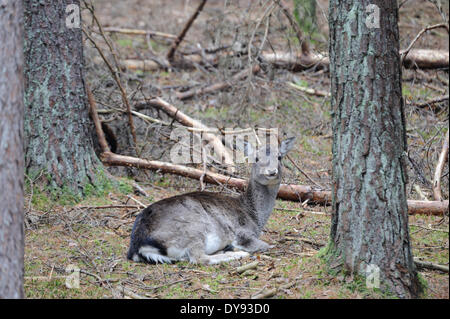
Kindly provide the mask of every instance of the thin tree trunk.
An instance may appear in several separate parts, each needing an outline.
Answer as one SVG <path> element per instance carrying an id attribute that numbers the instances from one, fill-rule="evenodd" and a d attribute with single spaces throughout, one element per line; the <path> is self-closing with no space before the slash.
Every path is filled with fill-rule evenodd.
<path id="1" fill-rule="evenodd" d="M 330 62 L 332 122 L 333 130 L 333 211 L 331 231 L 331 241 L 326 254 L 331 268 L 366 277 L 370 275 L 379 276 L 381 290 L 391 290 L 401 298 L 417 297 L 420 287 L 411 251 L 408 229 L 408 211 L 406 193 L 407 174 L 404 156 L 407 147 L 401 85 L 401 66 L 400 62 L 397 1 L 365 0 L 331 0 L 329 14 L 330 38 Z M 369 27 L 371 10 L 366 9 L 374 5 L 379 9 L 379 27 Z"/>
<path id="2" fill-rule="evenodd" d="M 27 173 L 33 176 L 42 170 L 49 175 L 51 186 L 59 188 L 66 187 L 78 194 L 82 193 L 83 185 L 95 182 L 95 167 L 99 162 L 93 150 L 92 131 L 92 123 L 89 117 L 87 99 L 84 86 L 83 75 L 83 56 L 82 33 L 80 28 L 69 28 L 66 24 L 66 7 L 70 4 L 79 5 L 79 1 L 66 0 L 57 2 L 48 0 L 39 1 L 25 0 L 25 75 L 26 79 L 25 104 L 25 156 Z"/>
<path id="3" fill-rule="evenodd" d="M 0 299 L 9 298 L 23 298 L 24 254 L 23 199 L 24 164 L 23 157 L 23 10 L 21 1 L 7 0 L 1 2 L 0 7 L 0 107 Z"/>

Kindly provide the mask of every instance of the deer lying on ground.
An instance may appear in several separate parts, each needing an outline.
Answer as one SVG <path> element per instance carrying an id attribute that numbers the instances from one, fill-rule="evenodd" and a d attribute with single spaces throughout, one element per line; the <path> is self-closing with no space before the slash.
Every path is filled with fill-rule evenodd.
<path id="1" fill-rule="evenodd" d="M 186 260 L 192 263 L 215 264 L 242 258 L 258 251 L 264 251 L 273 247 L 258 238 L 273 209 L 281 181 L 282 159 L 293 147 L 295 137 L 283 141 L 279 148 L 267 146 L 257 152 L 247 143 L 246 148 L 250 157 L 251 153 L 255 159 L 252 165 L 251 175 L 245 193 L 237 197 L 211 192 L 193 192 L 164 199 L 154 203 L 143 210 L 136 218 L 132 231 L 130 245 L 127 257 L 131 260 L 150 263 L 170 263 L 174 261 Z"/>

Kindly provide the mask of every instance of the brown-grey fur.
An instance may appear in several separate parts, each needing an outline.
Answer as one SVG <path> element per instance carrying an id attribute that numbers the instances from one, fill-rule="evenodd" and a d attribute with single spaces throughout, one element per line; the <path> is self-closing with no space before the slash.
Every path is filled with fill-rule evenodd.
<path id="1" fill-rule="evenodd" d="M 245 257 L 249 253 L 268 250 L 271 246 L 259 239 L 260 234 L 268 219 L 273 209 L 281 180 L 281 158 L 292 148 L 294 138 L 289 138 L 282 142 L 281 149 L 271 153 L 265 150 L 258 152 L 258 161 L 252 165 L 252 170 L 247 189 L 241 196 L 228 196 L 220 193 L 206 192 L 196 192 L 184 194 L 164 199 L 150 205 L 137 216 L 132 232 L 128 258 L 136 261 L 157 262 L 169 262 L 179 260 L 188 260 L 194 263 L 217 263 Z M 243 250 L 239 252 L 225 251 L 231 247 Z"/>

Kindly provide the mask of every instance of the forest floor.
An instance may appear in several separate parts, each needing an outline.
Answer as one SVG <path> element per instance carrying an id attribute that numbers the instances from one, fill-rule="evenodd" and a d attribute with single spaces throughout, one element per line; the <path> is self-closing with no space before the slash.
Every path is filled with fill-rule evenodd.
<path id="1" fill-rule="evenodd" d="M 394 298 L 389 295 L 366 288 L 365 280 L 349 278 L 341 274 L 330 274 L 318 255 L 320 250 L 328 241 L 331 217 L 328 209 L 321 207 L 303 208 L 301 204 L 279 200 L 262 236 L 263 240 L 276 246 L 263 254 L 256 254 L 248 258 L 218 265 L 206 266 L 186 263 L 149 265 L 126 260 L 130 231 L 139 208 L 111 208 L 110 205 L 122 205 L 139 206 L 138 202 L 147 205 L 157 200 L 181 193 L 179 189 L 172 188 L 163 183 L 157 183 L 144 189 L 152 196 L 145 197 L 130 193 L 113 193 L 101 198 L 90 198 L 79 204 L 49 207 L 47 202 L 45 210 L 36 209 L 28 213 L 25 259 L 25 291 L 28 298 L 109 298 L 113 297 L 150 298 L 249 298 L 276 289 L 273 298 Z M 415 215 L 410 217 L 410 231 L 414 256 L 420 256 L 424 260 L 448 266 L 449 255 L 448 242 L 448 218 Z M 420 274 L 428 285 L 423 298 L 449 298 L 449 275 L 438 271 L 420 270 Z M 80 288 L 66 288 L 66 269 L 70 264 L 81 270 Z M 237 274 L 237 267 L 257 262 L 256 268 Z"/>
<path id="2" fill-rule="evenodd" d="M 276 247 L 267 252 L 241 260 L 214 266 L 193 265 L 185 262 L 166 265 L 146 265 L 126 260 L 130 233 L 136 214 L 145 206 L 161 199 L 185 192 L 199 189 L 201 183 L 177 176 L 133 169 L 111 168 L 110 173 L 119 176 L 131 175 L 150 196 L 146 197 L 133 191 L 131 177 L 119 177 L 121 184 L 105 184 L 103 188 L 80 202 L 72 197 L 54 197 L 40 180 L 27 181 L 25 271 L 25 294 L 29 298 L 249 298 L 269 292 L 272 298 L 395 298 L 367 288 L 365 280 L 328 273 L 318 253 L 328 242 L 330 230 L 330 207 L 305 205 L 298 202 L 278 201 L 261 238 Z M 331 125 L 330 104 L 327 98 L 308 94 L 290 87 L 288 83 L 327 92 L 329 88 L 328 72 L 313 69 L 301 72 L 293 72 L 283 69 L 269 69 L 231 86 L 228 90 L 180 101 L 175 98 L 176 91 L 212 84 L 226 79 L 255 62 L 245 55 L 221 59 L 218 66 L 211 68 L 198 65 L 193 69 L 163 69 L 154 71 L 130 70 L 122 72 L 122 81 L 133 106 L 146 97 L 160 96 L 210 127 L 279 127 L 281 134 L 297 136 L 297 148 L 290 153 L 292 158 L 308 177 L 287 161 L 283 182 L 310 185 L 312 180 L 330 190 L 331 162 Z M 432 199 L 431 183 L 444 136 L 448 128 L 448 98 L 444 103 L 418 107 L 413 106 L 448 93 L 448 68 L 443 70 L 403 70 L 403 92 L 406 103 L 407 136 L 410 160 L 409 167 L 408 199 Z M 262 19 L 268 5 L 267 1 L 231 1 L 224 9 L 224 1 L 210 0 L 189 31 L 179 50 L 185 52 L 234 44 L 246 45 L 253 38 L 253 47 L 263 46 L 295 51 L 299 46 L 284 16 L 273 8 L 271 21 Z M 103 26 L 152 30 L 178 35 L 199 1 L 100 1 L 95 1 L 96 16 Z M 449 217 L 414 215 L 409 218 L 411 241 L 414 256 L 443 265 L 449 266 Z M 109 111 L 123 108 L 120 92 L 95 48 L 86 40 L 86 76 L 99 107 Z M 118 34 L 109 34 L 117 59 L 160 59 L 168 50 L 171 42 L 166 39 Z M 441 22 L 442 18 L 436 8 L 427 1 L 409 0 L 400 9 L 400 47 L 405 49 L 423 27 Z M 147 123 L 135 117 L 140 156 L 168 161 L 170 128 Z M 420 269 L 420 275 L 428 283 L 423 298 L 449 298 L 449 278 L 447 273 Z M 318 1 L 318 28 L 306 34 L 315 52 L 327 51 L 326 1 Z M 129 154 L 130 149 L 122 137 L 128 134 L 127 118 L 117 111 L 103 117 L 116 131 L 119 143 L 117 153 Z M 416 44 L 416 48 L 448 49 L 448 33 L 437 28 L 423 36 Z M 80 288 L 67 288 L 67 267 L 75 267 L 81 270 Z M 91 33 L 113 65 L 114 58 L 99 34 Z M 442 180 L 443 196 L 448 200 L 448 164 Z M 257 261 L 257 267 L 238 274 L 237 267 Z M 167 121 L 171 120 L 153 110 L 142 110 L 144 114 Z M 246 165 L 240 165 L 235 175 L 244 178 L 248 176 Z M 84 15 L 85 27 L 91 30 L 93 21 L 86 9 Z M 233 191 L 207 184 L 207 190 Z M 219 172 L 221 167 L 209 167 Z"/>

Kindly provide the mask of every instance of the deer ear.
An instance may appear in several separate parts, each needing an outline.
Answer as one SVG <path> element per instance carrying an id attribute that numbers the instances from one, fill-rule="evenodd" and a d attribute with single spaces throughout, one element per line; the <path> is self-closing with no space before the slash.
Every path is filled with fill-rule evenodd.
<path id="1" fill-rule="evenodd" d="M 292 149 L 295 143 L 295 137 L 291 137 L 282 141 L 280 148 L 280 156 L 283 157 Z"/>

